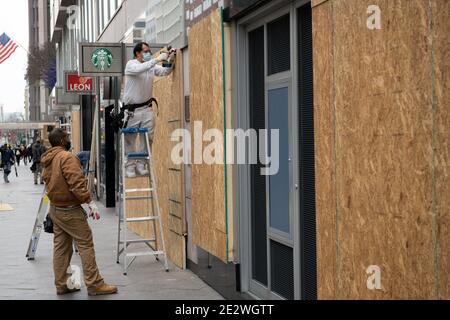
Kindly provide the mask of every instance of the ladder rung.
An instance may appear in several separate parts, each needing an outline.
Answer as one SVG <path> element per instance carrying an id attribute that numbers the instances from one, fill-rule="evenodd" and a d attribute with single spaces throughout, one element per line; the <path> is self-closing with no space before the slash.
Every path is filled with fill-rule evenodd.
<path id="1" fill-rule="evenodd" d="M 162 251 L 149 251 L 147 252 L 143 252 L 127 253 L 126 257 L 132 257 L 145 256 L 162 255 L 165 253 Z"/>
<path id="2" fill-rule="evenodd" d="M 142 222 L 151 221 L 159 219 L 159 217 L 153 216 L 151 217 L 134 218 L 129 218 L 125 220 L 128 222 Z"/>
<path id="3" fill-rule="evenodd" d="M 125 200 L 140 200 L 151 199 L 154 197 L 150 196 L 137 196 L 135 197 L 125 197 Z"/>
<path id="4" fill-rule="evenodd" d="M 149 153 L 145 152 L 131 152 L 125 155 L 128 158 L 149 158 Z"/>
<path id="5" fill-rule="evenodd" d="M 140 240 L 134 240 L 120 241 L 120 244 L 124 244 L 125 243 L 129 244 L 142 243 L 154 242 L 157 240 L 155 239 L 142 239 Z"/>
<path id="6" fill-rule="evenodd" d="M 149 132 L 150 131 L 146 128 L 123 128 L 125 129 L 121 129 L 121 133 L 126 135 L 131 134 L 144 134 Z"/>
<path id="7" fill-rule="evenodd" d="M 131 193 L 146 192 L 152 192 L 155 190 L 152 188 L 148 188 L 146 189 L 129 189 L 125 190 L 125 193 Z"/>

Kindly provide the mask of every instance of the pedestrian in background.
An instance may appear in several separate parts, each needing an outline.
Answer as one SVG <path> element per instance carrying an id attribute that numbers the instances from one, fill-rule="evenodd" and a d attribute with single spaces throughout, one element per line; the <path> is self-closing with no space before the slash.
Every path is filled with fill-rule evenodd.
<path id="1" fill-rule="evenodd" d="M 27 153 L 26 151 L 28 158 L 28 162 L 30 162 L 31 164 L 33 155 L 32 152 L 32 144 L 29 144 L 27 147 Z"/>
<path id="2" fill-rule="evenodd" d="M 17 147 L 15 149 L 16 162 L 18 166 L 20 166 L 20 162 L 22 155 L 21 148 L 20 150 L 20 145 L 17 145 Z"/>
<path id="3" fill-rule="evenodd" d="M 42 155 L 46 152 L 46 147 L 42 144 L 40 139 L 38 139 L 34 145 L 33 143 L 32 150 L 33 166 L 34 180 L 34 184 L 37 185 L 38 183 L 39 178 L 40 180 L 40 184 L 44 184 L 44 182 L 42 176 L 42 170 L 41 159 Z"/>
<path id="4" fill-rule="evenodd" d="M 11 168 L 13 164 L 14 166 L 15 157 L 14 153 L 10 145 L 9 147 L 6 143 L 1 150 L 1 165 L 3 169 L 4 173 L 4 182 L 6 183 L 10 183 L 9 178 L 10 172 L 11 174 Z"/>

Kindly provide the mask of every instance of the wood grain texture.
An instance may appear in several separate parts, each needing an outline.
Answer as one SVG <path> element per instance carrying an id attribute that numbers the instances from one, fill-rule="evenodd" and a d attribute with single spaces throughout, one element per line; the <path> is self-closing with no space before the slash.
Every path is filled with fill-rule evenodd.
<path id="1" fill-rule="evenodd" d="M 81 150 L 81 112 L 79 111 L 72 111 L 71 114 L 71 139 L 74 153 L 77 154 L 82 151 Z"/>
<path id="2" fill-rule="evenodd" d="M 189 35 L 190 64 L 190 90 L 191 118 L 192 122 L 201 121 L 203 125 L 203 130 L 216 129 L 223 131 L 224 125 L 222 74 L 222 44 L 220 16 L 220 11 L 216 10 L 209 16 L 203 19 L 192 28 Z M 227 246 L 225 200 L 225 174 L 224 165 L 218 164 L 211 165 L 203 163 L 204 164 L 194 164 L 192 168 L 192 204 L 193 242 L 225 262 L 227 258 Z M 211 142 L 204 142 L 203 148 L 207 147 Z M 223 153 L 215 156 L 223 158 Z M 200 61 L 203 67 L 197 66 Z"/>
<path id="3" fill-rule="evenodd" d="M 184 185 L 182 168 L 173 164 L 171 160 L 171 153 L 174 143 L 170 140 L 171 134 L 176 128 L 181 128 L 182 110 L 182 59 L 181 52 L 177 52 L 177 60 L 174 71 L 170 76 L 156 79 L 153 90 L 154 96 L 159 101 L 159 113 L 156 122 L 156 127 L 153 148 L 154 165 L 162 220 L 163 224 L 166 248 L 169 259 L 176 265 L 181 268 L 186 268 L 186 257 L 184 232 L 185 228 L 184 203 L 183 199 Z M 132 230 L 145 237 L 152 236 L 150 224 L 141 223 L 140 226 L 132 226 Z M 142 200 L 141 204 L 134 204 L 130 203 L 130 212 L 139 216 L 139 212 L 146 208 L 146 202 Z M 139 179 L 130 179 L 133 183 L 141 188 L 148 185 L 146 179 L 137 178 Z M 177 216 L 177 220 L 171 214 L 173 207 L 171 199 L 178 201 Z M 178 170 L 171 170 L 178 167 Z"/>
<path id="4" fill-rule="evenodd" d="M 432 32 L 434 67 L 435 112 L 436 155 L 435 162 L 437 167 L 436 174 L 436 211 L 438 226 L 438 240 L 439 254 L 438 258 L 439 268 L 439 297 L 446 300 L 450 299 L 450 195 L 450 35 L 450 20 L 449 16 L 450 10 L 450 1 L 442 0 L 431 1 L 432 7 L 432 17 L 433 21 Z"/>
<path id="5" fill-rule="evenodd" d="M 444 0 L 380 0 L 376 1 L 354 0 L 330 0 L 313 9 L 316 137 L 318 264 L 319 298 L 364 299 L 422 299 L 449 298 L 449 253 L 450 234 L 449 165 L 450 161 L 449 140 L 450 135 L 449 96 L 449 2 Z M 382 30 L 370 30 L 366 27 L 367 7 L 375 3 L 382 11 Z M 382 290 L 368 290 L 366 268 L 372 265 L 381 266 Z M 337 192 L 337 206 L 333 206 L 333 200 Z M 333 236 L 333 228 L 337 228 L 338 234 Z"/>
<path id="6" fill-rule="evenodd" d="M 333 64 L 332 11 L 332 6 L 330 2 L 313 9 L 314 75 L 315 125 L 316 165 L 316 187 L 317 239 L 318 296 L 322 299 L 332 299 L 336 297 L 337 273 L 336 202 L 335 177 L 334 170 L 335 164 L 334 157 L 335 149 L 333 89 Z"/>

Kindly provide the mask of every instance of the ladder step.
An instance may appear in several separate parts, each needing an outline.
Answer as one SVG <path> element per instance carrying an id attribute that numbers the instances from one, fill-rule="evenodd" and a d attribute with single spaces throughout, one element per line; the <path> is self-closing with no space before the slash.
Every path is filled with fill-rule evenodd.
<path id="1" fill-rule="evenodd" d="M 145 153 L 131 153 L 125 156 L 129 159 L 149 159 L 149 154 Z"/>
<path id="2" fill-rule="evenodd" d="M 159 219 L 159 217 L 153 216 L 151 217 L 134 218 L 129 218 L 125 220 L 128 222 L 142 222 L 151 221 Z"/>
<path id="3" fill-rule="evenodd" d="M 131 193 L 148 192 L 152 192 L 155 190 L 152 188 L 147 188 L 145 189 L 127 189 L 126 188 L 125 193 Z"/>
<path id="4" fill-rule="evenodd" d="M 153 199 L 153 197 L 151 196 L 137 196 L 135 197 L 125 197 L 125 200 L 140 200 Z"/>
<path id="5" fill-rule="evenodd" d="M 157 240 L 155 239 L 142 239 L 140 240 L 134 240 L 120 241 L 120 244 L 124 244 L 125 243 L 130 244 L 143 243 L 154 242 Z"/>
<path id="6" fill-rule="evenodd" d="M 149 130 L 145 128 L 123 128 L 125 129 L 121 129 L 121 133 L 126 135 L 131 134 L 144 134 L 149 132 Z"/>
<path id="7" fill-rule="evenodd" d="M 127 253 L 126 257 L 130 257 L 147 256 L 162 255 L 165 253 L 162 251 L 149 251 L 147 252 L 143 252 Z"/>

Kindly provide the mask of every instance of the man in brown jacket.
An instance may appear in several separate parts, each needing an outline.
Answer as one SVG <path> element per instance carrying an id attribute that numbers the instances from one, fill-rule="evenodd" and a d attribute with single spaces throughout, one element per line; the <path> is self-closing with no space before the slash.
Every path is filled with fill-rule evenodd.
<path id="1" fill-rule="evenodd" d="M 89 204 L 90 217 L 99 220 L 100 216 L 99 211 L 88 190 L 86 180 L 79 159 L 70 152 L 70 142 L 67 133 L 60 129 L 54 129 L 49 136 L 49 140 L 52 146 L 42 157 L 42 164 L 44 169 L 43 178 L 45 182 L 47 192 L 51 205 L 49 214 L 54 223 L 54 266 L 55 282 L 58 296 L 78 291 L 80 290 L 67 288 L 67 282 L 70 276 L 66 273 L 73 253 L 73 241 L 75 241 L 79 250 L 82 262 L 85 283 L 88 289 L 88 294 L 92 296 L 117 293 L 117 287 L 105 284 L 100 274 L 96 263 L 92 232 L 87 221 L 88 217 L 81 204 Z"/>

